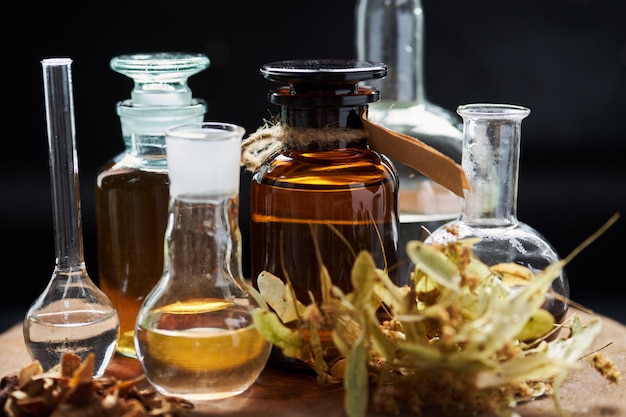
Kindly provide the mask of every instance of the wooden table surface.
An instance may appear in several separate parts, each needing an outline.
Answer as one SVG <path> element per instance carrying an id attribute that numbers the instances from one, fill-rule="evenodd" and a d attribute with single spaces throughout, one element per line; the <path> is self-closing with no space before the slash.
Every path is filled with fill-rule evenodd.
<path id="1" fill-rule="evenodd" d="M 244 417 L 345 417 L 343 409 L 343 388 L 339 385 L 328 387 L 323 387 L 317 384 L 314 375 L 280 371 L 268 366 L 253 386 L 247 391 L 236 397 L 211 402 L 205 405 L 198 405 L 189 417 L 211 417 L 215 416 Z M 605 316 L 598 316 L 602 321 L 602 331 L 594 342 L 593 350 L 609 344 L 603 351 L 617 366 L 622 376 L 622 384 L 611 384 L 601 376 L 584 361 L 581 368 L 573 371 L 559 391 L 562 404 L 571 417 L 626 417 L 626 326 Z M 20 323 L 0 335 L 0 376 L 16 373 L 31 361 L 25 348 Z M 522 417 L 560 417 L 551 400 L 546 398 L 520 405 L 515 411 Z M 142 372 L 137 360 L 116 356 L 107 372 L 111 375 L 122 377 L 136 376 Z M 442 417 L 438 411 L 427 412 L 423 417 Z M 584 322 L 593 316 L 579 312 Z M 378 417 L 381 415 L 372 413 L 367 416 Z"/>

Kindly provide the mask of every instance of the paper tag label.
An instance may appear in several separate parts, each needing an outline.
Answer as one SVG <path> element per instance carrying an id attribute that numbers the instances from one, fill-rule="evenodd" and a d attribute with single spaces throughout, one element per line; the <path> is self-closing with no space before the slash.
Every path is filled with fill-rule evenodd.
<path id="1" fill-rule="evenodd" d="M 363 126 L 368 132 L 368 143 L 372 149 L 389 157 L 397 160 L 415 169 L 431 179 L 445 187 L 460 197 L 464 199 L 464 190 L 470 190 L 469 182 L 462 167 L 451 158 L 416 138 L 391 130 L 362 117 Z"/>

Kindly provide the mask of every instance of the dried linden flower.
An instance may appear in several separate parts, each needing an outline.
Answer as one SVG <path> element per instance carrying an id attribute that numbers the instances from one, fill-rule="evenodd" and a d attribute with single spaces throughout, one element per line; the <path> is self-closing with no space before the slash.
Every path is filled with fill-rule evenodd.
<path id="1" fill-rule="evenodd" d="M 593 366 L 597 371 L 611 382 L 618 384 L 621 382 L 621 375 L 615 364 L 602 353 L 600 352 L 596 352 L 590 356 L 590 361 Z"/>
<path id="2" fill-rule="evenodd" d="M 504 417 L 515 416 L 514 408 L 521 402 L 544 396 L 551 397 L 558 412 L 565 415 L 558 398 L 558 389 L 570 371 L 581 366 L 583 358 L 602 328 L 599 317 L 583 324 L 578 315 L 573 314 L 562 323 L 555 323 L 554 317 L 542 307 L 553 282 L 568 262 L 618 219 L 616 215 L 565 259 L 551 265 L 537 274 L 516 264 L 502 264 L 489 268 L 472 254 L 472 240 L 429 245 L 414 240 L 407 245 L 407 253 L 415 266 L 409 286 L 399 287 L 393 283 L 385 271 L 377 268 L 370 252 L 359 253 L 352 269 L 353 292 L 344 294 L 332 285 L 332 276 L 320 276 L 326 290 L 321 299 L 306 305 L 290 297 L 293 291 L 289 284 L 267 272 L 260 274 L 258 280 L 261 295 L 274 310 L 258 311 L 254 318 L 258 330 L 285 354 L 308 363 L 318 374 L 318 381 L 343 383 L 345 390 L 344 408 L 348 417 L 364 417 L 368 409 L 394 415 L 402 409 L 419 416 L 428 407 L 439 407 L 445 411 L 469 414 L 491 413 Z M 621 377 L 612 362 L 599 352 L 590 357 L 593 365 L 608 381 L 618 383 Z M 343 359 L 341 371 L 326 362 L 326 353 L 332 349 Z M 332 346 L 324 345 L 316 336 L 317 329 L 332 329 Z"/>

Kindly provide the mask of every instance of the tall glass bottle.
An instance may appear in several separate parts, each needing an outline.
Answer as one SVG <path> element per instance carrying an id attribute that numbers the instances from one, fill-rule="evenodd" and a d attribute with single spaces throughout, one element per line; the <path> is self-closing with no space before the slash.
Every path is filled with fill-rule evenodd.
<path id="1" fill-rule="evenodd" d="M 321 300 L 320 276 L 322 266 L 326 266 L 333 284 L 347 292 L 351 290 L 350 273 L 356 256 L 360 250 L 370 251 L 379 267 L 390 269 L 396 262 L 398 236 L 397 203 L 398 180 L 396 170 L 388 159 L 369 148 L 361 116 L 378 97 L 377 89 L 357 85 L 361 81 L 382 77 L 387 72 L 384 64 L 347 60 L 277 61 L 264 65 L 261 72 L 266 79 L 286 84 L 271 90 L 268 101 L 280 106 L 279 123 L 273 126 L 267 134 L 273 143 L 279 143 L 278 150 L 264 159 L 253 175 L 251 185 L 251 216 L 252 278 L 255 285 L 258 274 L 264 270 L 291 282 L 298 300 L 306 304 L 311 303 L 310 292 L 317 301 Z M 278 354 L 276 363 L 282 362 Z M 248 141 L 255 140 L 252 134 Z"/>
<path id="2" fill-rule="evenodd" d="M 165 239 L 166 253 L 162 278 L 146 298 L 138 315 L 135 337 L 138 358 L 149 381 L 163 394 L 185 398 L 191 401 L 202 401 L 230 397 L 245 391 L 256 381 L 268 360 L 271 344 L 256 329 L 252 317 L 254 310 L 260 308 L 261 298 L 250 295 L 251 287 L 243 281 L 241 232 L 238 225 L 241 146 L 244 129 L 235 125 L 217 122 L 208 122 L 201 124 L 181 125 L 168 130 L 166 135 L 170 185 L 169 221 Z"/>
<path id="3" fill-rule="evenodd" d="M 461 160 L 462 139 L 461 122 L 457 115 L 429 101 L 426 96 L 423 64 L 424 14 L 420 0 L 358 0 L 356 6 L 356 47 L 358 59 L 384 62 L 388 67 L 388 74 L 384 79 L 372 80 L 369 84 L 381 91 L 381 100 L 370 105 L 369 119 L 390 129 L 416 138 L 445 154 L 457 162 Z M 409 271 L 405 249 L 408 241 L 425 239 L 427 231 L 433 231 L 442 224 L 457 217 L 460 210 L 461 198 L 416 170 L 394 159 L 400 182 L 399 199 L 400 238 L 399 243 L 400 272 L 402 279 L 407 279 Z"/>
<path id="4" fill-rule="evenodd" d="M 123 152 L 102 165 L 97 173 L 95 198 L 96 204 L 99 285 L 117 308 L 120 319 L 120 337 L 117 351 L 125 355 L 135 357 L 133 331 L 138 310 L 145 297 L 161 277 L 163 261 L 163 239 L 167 223 L 169 196 L 169 184 L 164 131 L 168 127 L 179 124 L 201 122 L 206 112 L 206 102 L 193 98 L 187 83 L 187 78 L 209 67 L 209 59 L 201 54 L 173 53 L 124 55 L 113 58 L 110 63 L 112 69 L 133 79 L 135 84 L 130 99 L 118 102 L 117 107 L 125 148 Z"/>
<path id="5" fill-rule="evenodd" d="M 478 103 L 459 106 L 457 110 L 464 122 L 464 133 L 462 164 L 472 189 L 466 191 L 459 217 L 435 230 L 424 242 L 437 242 L 444 243 L 458 239 L 480 238 L 479 242 L 473 245 L 473 252 L 481 261 L 490 266 L 502 263 L 518 263 L 536 272 L 559 260 L 556 250 L 538 231 L 517 219 L 517 201 L 521 132 L 521 121 L 530 114 L 529 108 L 505 104 Z M 563 318 L 568 308 L 566 300 L 569 295 L 569 285 L 564 270 L 553 283 L 552 289 L 558 296 L 547 299 L 545 307 L 558 322 Z"/>

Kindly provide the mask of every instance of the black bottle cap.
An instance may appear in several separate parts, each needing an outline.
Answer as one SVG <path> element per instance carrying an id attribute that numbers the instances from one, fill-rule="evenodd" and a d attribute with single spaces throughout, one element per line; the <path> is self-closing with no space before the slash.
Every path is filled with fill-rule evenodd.
<path id="1" fill-rule="evenodd" d="M 377 101 L 380 97 L 377 89 L 359 84 L 365 81 L 385 77 L 387 73 L 387 65 L 380 63 L 357 60 L 327 59 L 317 59 L 315 60 L 291 60 L 274 62 L 263 65 L 260 73 L 268 80 L 287 83 L 288 85 L 270 90 L 269 101 L 274 104 L 289 106 L 318 107 L 358 106 Z"/>

